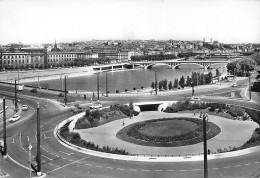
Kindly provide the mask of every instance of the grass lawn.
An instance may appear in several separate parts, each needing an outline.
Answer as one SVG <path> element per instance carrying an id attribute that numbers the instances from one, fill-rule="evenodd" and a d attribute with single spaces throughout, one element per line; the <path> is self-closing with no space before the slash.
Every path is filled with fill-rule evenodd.
<path id="1" fill-rule="evenodd" d="M 134 144 L 147 146 L 162 147 L 173 147 L 189 145 L 195 144 L 203 141 L 203 136 L 202 131 L 198 131 L 198 129 L 202 130 L 202 125 L 200 126 L 195 123 L 184 118 L 171 118 L 171 120 L 160 121 L 156 122 L 149 122 L 145 121 L 140 123 L 148 122 L 142 127 L 137 131 L 149 137 L 176 137 L 180 138 L 185 135 L 189 134 L 190 138 L 182 137 L 186 139 L 180 140 L 175 140 L 171 142 L 156 142 L 143 140 L 140 138 L 134 138 L 127 135 L 127 133 L 132 127 L 136 127 L 138 123 L 134 123 L 123 128 L 116 134 L 116 137 L 120 139 Z M 222 131 L 218 126 L 213 123 L 209 122 L 208 124 L 207 139 L 212 138 L 217 135 Z M 186 118 L 189 119 L 193 119 L 195 118 Z M 196 134 L 196 137 L 193 135 Z"/>
<path id="2" fill-rule="evenodd" d="M 165 121 L 160 121 L 151 123 L 147 123 L 145 126 L 140 129 L 139 128 L 139 132 L 145 135 L 153 136 L 157 137 L 159 136 L 166 137 L 170 136 L 172 137 L 178 135 L 182 135 L 193 131 L 198 128 L 198 125 L 192 122 L 184 120 L 169 120 Z"/>

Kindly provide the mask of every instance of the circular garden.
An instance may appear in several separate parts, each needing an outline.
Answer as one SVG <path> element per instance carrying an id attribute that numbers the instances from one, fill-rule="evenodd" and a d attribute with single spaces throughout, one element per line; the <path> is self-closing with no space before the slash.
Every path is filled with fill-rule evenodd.
<path id="1" fill-rule="evenodd" d="M 135 123 L 127 126 L 121 129 L 116 135 L 119 139 L 132 143 L 140 145 L 148 146 L 161 147 L 173 147 L 189 145 L 198 143 L 203 141 L 203 121 L 200 119 L 182 117 L 178 118 L 165 118 L 149 120 Z M 207 139 L 212 138 L 220 133 L 221 129 L 215 124 L 211 122 L 207 122 L 206 131 L 207 129 Z"/>

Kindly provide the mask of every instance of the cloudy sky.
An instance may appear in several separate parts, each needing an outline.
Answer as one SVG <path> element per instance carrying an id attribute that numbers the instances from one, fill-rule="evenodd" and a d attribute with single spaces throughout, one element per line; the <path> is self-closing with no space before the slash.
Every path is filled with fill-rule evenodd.
<path id="1" fill-rule="evenodd" d="M 79 41 L 97 39 L 111 40 L 130 39 L 148 39 L 165 40 L 169 39 L 184 40 L 201 40 L 205 37 L 224 43 L 260 43 L 260 0 L 0 0 L 0 44 L 17 43 L 20 41 L 24 43 L 44 43 L 49 42 L 53 43 L 55 39 L 59 42 L 64 42 Z"/>

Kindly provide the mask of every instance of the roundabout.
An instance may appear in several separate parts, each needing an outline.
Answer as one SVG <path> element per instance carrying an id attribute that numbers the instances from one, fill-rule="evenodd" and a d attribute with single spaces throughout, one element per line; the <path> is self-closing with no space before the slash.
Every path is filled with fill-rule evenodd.
<path id="1" fill-rule="evenodd" d="M 93 142 L 101 147 L 105 146 L 116 147 L 124 149 L 132 155 L 154 156 L 164 156 L 168 157 L 185 156 L 190 155 L 188 156 L 203 155 L 203 144 L 200 142 L 188 145 L 188 144 L 180 146 L 163 146 L 141 145 L 120 139 L 116 136 L 120 131 L 125 128 L 139 122 L 148 121 L 153 119 L 174 117 L 179 118 L 186 117 L 201 120 L 198 116 L 194 116 L 190 113 L 166 113 L 155 111 L 141 113 L 133 119 L 124 119 L 126 125 L 122 126 L 122 121 L 123 119 L 114 121 L 97 127 L 87 129 L 75 130 L 73 131 L 80 134 L 81 138 L 87 141 Z M 237 147 L 243 145 L 251 136 L 253 130 L 258 127 L 258 124 L 252 121 L 244 121 L 232 120 L 217 116 L 209 115 L 209 120 L 220 128 L 220 132 L 213 137 L 208 139 L 208 149 L 213 153 L 217 153 L 218 148 L 225 149 L 223 148 Z"/>

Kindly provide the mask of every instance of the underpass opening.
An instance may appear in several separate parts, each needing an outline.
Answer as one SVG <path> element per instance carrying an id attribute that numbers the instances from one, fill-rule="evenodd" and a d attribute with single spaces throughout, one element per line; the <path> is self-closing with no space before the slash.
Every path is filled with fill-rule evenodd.
<path id="1" fill-rule="evenodd" d="M 158 108 L 160 104 L 147 104 L 145 105 L 137 105 L 140 107 L 140 111 L 142 112 L 149 111 L 158 111 Z"/>

